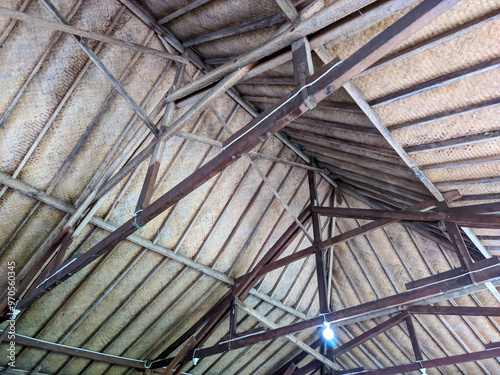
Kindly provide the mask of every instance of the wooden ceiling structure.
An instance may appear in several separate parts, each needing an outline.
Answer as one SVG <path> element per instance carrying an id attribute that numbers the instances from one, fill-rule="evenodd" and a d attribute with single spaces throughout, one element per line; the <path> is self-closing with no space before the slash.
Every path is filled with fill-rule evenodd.
<path id="1" fill-rule="evenodd" d="M 0 374 L 253 374 L 433 374 L 500 374 L 500 160 L 500 3 L 496 0 L 71 0 L 6 0 L 0 4 L 0 250 L 1 317 Z M 320 335 L 327 324 L 334 328 L 335 338 L 328 342 Z"/>

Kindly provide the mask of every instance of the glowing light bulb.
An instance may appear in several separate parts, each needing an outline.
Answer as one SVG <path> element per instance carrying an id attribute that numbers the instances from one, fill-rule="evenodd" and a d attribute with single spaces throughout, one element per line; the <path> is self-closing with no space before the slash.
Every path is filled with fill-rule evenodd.
<path id="1" fill-rule="evenodd" d="M 330 323 L 326 322 L 324 322 L 325 327 L 322 333 L 324 338 L 328 341 L 329 341 L 333 340 L 334 336 L 334 332 L 333 331 L 330 327 Z"/>

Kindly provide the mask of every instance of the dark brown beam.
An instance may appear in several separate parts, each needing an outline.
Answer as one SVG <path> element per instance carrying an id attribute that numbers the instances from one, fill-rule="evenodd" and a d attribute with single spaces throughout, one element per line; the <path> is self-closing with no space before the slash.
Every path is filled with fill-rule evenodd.
<path id="1" fill-rule="evenodd" d="M 363 150 L 367 150 L 371 152 L 392 157 L 397 156 L 397 154 L 394 150 L 382 147 L 375 146 L 365 143 L 353 141 L 349 140 L 349 141 L 338 138 L 322 135 L 320 140 L 323 145 L 326 144 L 340 145 L 340 147 L 344 146 L 348 148 L 353 148 Z M 284 132 L 291 137 L 294 141 L 296 143 L 300 145 L 302 140 L 305 138 L 308 138 L 313 140 L 317 140 L 317 135 L 311 133 L 304 130 L 299 129 L 291 127 L 287 127 Z"/>
<path id="2" fill-rule="evenodd" d="M 484 194 L 468 195 L 464 195 L 461 199 L 461 201 L 466 202 L 470 201 L 495 200 L 500 200 L 500 194 L 496 194 L 492 193 L 494 194 Z"/>
<path id="3" fill-rule="evenodd" d="M 434 184 L 438 188 L 446 189 L 447 188 L 454 188 L 462 186 L 474 186 L 483 185 L 496 184 L 500 183 L 500 177 L 485 177 L 481 178 L 470 179 L 462 180 L 448 181 L 438 182 Z"/>
<path id="4" fill-rule="evenodd" d="M 454 213 L 452 208 L 447 212 L 436 212 L 432 211 L 428 212 L 410 211 L 398 211 L 386 210 L 364 209 L 338 208 L 318 207 L 313 207 L 312 211 L 324 216 L 331 216 L 347 218 L 362 219 L 368 220 L 389 219 L 417 221 L 445 221 L 459 224 L 463 226 L 483 226 L 486 228 L 496 228 L 500 227 L 500 216 L 496 215 L 464 214 L 458 213 Z"/>
<path id="5" fill-rule="evenodd" d="M 500 98 L 495 98 L 483 102 L 477 103 L 464 107 L 446 111 L 427 116 L 422 118 L 399 124 L 391 126 L 389 128 L 391 132 L 395 130 L 402 129 L 410 128 L 430 123 L 437 121 L 443 120 L 454 117 L 498 106 L 500 103 Z"/>
<path id="6" fill-rule="evenodd" d="M 363 372 L 364 371 L 364 367 L 357 367 L 357 368 L 342 370 L 338 371 L 334 371 L 333 370 L 332 375 L 351 375 L 349 374 L 355 375 Z"/>
<path id="7" fill-rule="evenodd" d="M 182 44 L 186 47 L 188 47 L 228 37 L 245 33 L 256 29 L 260 29 L 266 27 L 270 27 L 279 24 L 283 23 L 288 19 L 283 11 L 281 13 L 262 18 L 262 19 L 244 24 L 228 28 L 204 35 L 187 40 Z"/>
<path id="8" fill-rule="evenodd" d="M 356 125 L 341 123 L 330 121 L 325 121 L 314 118 L 310 116 L 304 115 L 293 122 L 299 124 L 303 124 L 322 128 L 323 129 L 334 129 L 345 130 L 355 132 L 359 132 L 364 134 L 380 136 L 380 134 L 374 127 Z M 335 103 L 335 108 L 341 110 L 345 110 L 340 103 Z M 325 102 L 321 103 L 325 105 Z M 321 105 L 317 106 L 321 108 Z"/>
<path id="9" fill-rule="evenodd" d="M 320 161 L 329 165 L 333 165 L 338 168 L 358 174 L 360 176 L 364 175 L 369 178 L 385 179 L 388 182 L 394 179 L 398 179 L 401 185 L 410 187 L 412 185 L 420 185 L 418 181 L 411 172 L 411 170 L 407 167 L 401 167 L 371 159 L 359 157 L 353 160 L 332 155 L 324 154 L 308 149 L 304 152 Z"/>
<path id="10" fill-rule="evenodd" d="M 487 132 L 466 136 L 450 139 L 432 143 L 409 147 L 405 148 L 407 153 L 414 153 L 430 151 L 435 151 L 444 149 L 448 148 L 474 144 L 488 141 L 492 141 L 500 138 L 500 130 L 494 130 Z"/>
<path id="11" fill-rule="evenodd" d="M 389 200 L 390 205 L 404 205 L 400 208 L 405 208 L 409 205 L 417 203 L 418 201 L 417 199 L 408 197 L 403 195 L 390 192 L 385 189 L 376 188 L 369 184 L 345 178 L 338 182 L 345 185 L 343 187 L 344 191 L 353 189 L 353 187 L 358 191 L 362 192 L 367 191 L 372 194 L 381 195 L 383 196 L 385 200 Z M 366 193 L 365 195 L 367 198 L 368 196 Z"/>
<path id="12" fill-rule="evenodd" d="M 500 342 L 492 342 L 484 344 L 485 349 L 489 349 L 500 348 Z"/>
<path id="13" fill-rule="evenodd" d="M 406 289 L 409 290 L 418 288 L 432 284 L 438 282 L 451 278 L 460 276 L 468 273 L 469 271 L 464 267 L 459 267 L 431 276 L 410 282 L 405 284 Z M 493 257 L 488 259 L 482 260 L 480 262 L 480 266 L 477 265 L 478 262 L 472 263 L 470 266 L 471 271 L 474 272 L 478 270 L 486 264 L 493 266 L 498 263 L 498 258 Z"/>
<path id="14" fill-rule="evenodd" d="M 240 84 L 257 85 L 278 85 L 295 86 L 295 82 L 293 77 L 270 77 L 265 76 L 261 77 L 255 77 L 241 82 Z M 266 102 L 268 97 L 255 97 L 258 98 L 265 98 Z"/>
<path id="15" fill-rule="evenodd" d="M 475 316 L 500 316 L 500 308 L 496 307 L 456 306 L 412 306 L 407 309 L 410 313 L 415 314 L 445 315 Z"/>
<path id="16" fill-rule="evenodd" d="M 500 241 L 500 236 L 498 235 L 485 235 L 483 236 L 478 236 L 478 239 L 482 241 Z"/>
<path id="17" fill-rule="evenodd" d="M 324 252 L 319 249 L 315 250 L 316 266 L 316 270 L 318 289 L 318 294 L 320 309 L 320 313 L 325 313 L 330 311 L 327 300 L 327 287 L 326 289 L 327 282 L 325 274 L 325 257 Z M 318 200 L 315 175 L 313 171 L 308 171 L 309 192 L 310 194 L 311 205 L 317 204 Z M 312 213 L 312 222 L 314 238 L 314 246 L 321 242 L 321 234 L 319 216 L 320 215 Z"/>
<path id="18" fill-rule="evenodd" d="M 177 354 L 167 367 L 165 371 L 164 370 L 163 375 L 170 375 L 174 374 L 175 370 L 174 369 L 177 365 L 184 357 L 189 349 L 195 344 L 195 339 L 196 338 L 192 337 L 191 338 L 188 342 Z"/>
<path id="19" fill-rule="evenodd" d="M 447 232 L 454 247 L 458 258 L 462 266 L 463 266 L 469 271 L 471 270 L 472 262 L 471 258 L 459 229 L 458 225 L 454 223 L 447 222 L 445 223 Z"/>
<path id="20" fill-rule="evenodd" d="M 394 375 L 414 371 L 418 371 L 422 368 L 429 368 L 449 365 L 453 365 L 459 363 L 477 361 L 500 356 L 500 347 L 495 349 L 489 349 L 482 351 L 435 359 L 422 361 L 417 363 L 413 363 L 381 369 L 363 372 L 362 375 Z"/>
<path id="21" fill-rule="evenodd" d="M 458 71 L 439 77 L 393 93 L 384 96 L 369 102 L 369 105 L 375 108 L 381 106 L 415 95 L 455 82 L 483 73 L 496 69 L 500 66 L 500 57 L 492 59 Z"/>
<path id="22" fill-rule="evenodd" d="M 333 360 L 343 354 L 349 351 L 380 334 L 399 324 L 408 317 L 408 313 L 404 312 L 392 317 L 351 340 L 348 342 L 341 345 L 334 349 L 329 350 L 326 355 L 329 358 Z M 293 372 L 293 375 L 304 375 L 318 368 L 322 365 L 319 361 L 315 360 Z"/>
<path id="23" fill-rule="evenodd" d="M 491 155 L 493 156 L 488 156 L 469 159 L 440 163 L 433 164 L 429 164 L 421 167 L 421 170 L 427 171 L 432 170 L 443 170 L 455 168 L 459 168 L 468 167 L 492 163 L 500 162 L 500 155 Z"/>
<path id="24" fill-rule="evenodd" d="M 260 273 L 266 273 L 286 265 L 314 253 L 317 247 L 318 247 L 323 250 L 327 249 L 333 245 L 341 243 L 352 239 L 358 236 L 363 235 L 379 228 L 398 222 L 398 220 L 383 220 L 381 219 L 364 225 L 344 233 L 342 233 L 329 239 L 323 241 L 316 246 L 316 247 L 312 246 L 297 252 L 293 254 L 275 261 L 262 269 Z M 427 201 L 421 202 L 411 206 L 408 209 L 421 210 L 435 206 L 438 203 L 433 199 Z M 451 193 L 444 197 L 450 199 L 456 198 L 455 192 Z"/>
<path id="25" fill-rule="evenodd" d="M 226 303 L 230 303 L 232 297 L 230 292 L 229 292 L 220 300 L 202 317 L 194 324 L 183 334 L 178 338 L 161 353 L 154 359 L 156 360 L 167 357 L 169 355 L 177 348 L 184 343 L 200 329 L 204 325 L 211 315 L 215 314 L 215 313 L 222 305 Z M 171 361 L 164 361 L 155 363 L 159 367 L 168 365 Z"/>
<path id="26" fill-rule="evenodd" d="M 237 328 L 237 324 L 238 320 L 237 315 L 237 306 L 235 303 L 235 299 L 233 299 L 231 303 L 230 319 L 229 330 L 229 339 L 233 339 L 231 338 L 236 334 Z"/>
<path id="27" fill-rule="evenodd" d="M 458 291 L 464 293 L 475 285 L 467 275 L 462 275 L 416 289 L 366 303 L 327 314 L 308 320 L 282 327 L 232 341 L 229 350 L 229 345 L 223 344 L 208 348 L 201 349 L 196 352 L 197 356 L 202 357 L 213 355 L 230 350 L 234 350 L 266 340 L 272 339 L 323 325 L 324 320 L 331 322 L 333 326 L 348 324 L 355 320 L 364 320 L 392 313 L 402 308 L 406 308 L 413 304 L 426 302 L 435 303 L 455 297 Z M 500 260 L 495 258 L 496 264 L 492 265 L 487 261 L 479 261 L 474 264 L 479 268 L 475 274 L 476 283 L 482 283 L 497 278 L 500 271 Z"/>
<path id="28" fill-rule="evenodd" d="M 357 106 L 350 103 L 333 102 L 327 101 L 321 102 L 323 103 L 318 104 L 318 108 L 332 109 L 340 111 L 356 113 L 363 113 Z M 279 100 L 279 97 L 260 96 L 244 95 L 241 97 L 245 100 L 256 103 L 272 104 Z M 271 81 L 267 83 L 262 83 L 262 85 L 277 84 L 277 79 L 270 78 L 268 79 L 263 78 L 258 81 L 262 82 L 266 82 L 267 80 Z M 363 127 L 359 126 L 359 128 L 363 128 L 367 130 L 370 135 L 373 129 L 368 127 Z M 252 81 L 247 81 L 241 83 L 243 84 L 248 84 L 250 83 L 255 84 L 255 79 Z M 290 83 L 289 79 L 284 81 L 279 84 L 286 85 Z M 293 83 L 289 84 L 293 86 Z"/>
<path id="29" fill-rule="evenodd" d="M 406 319 L 406 324 L 409 336 L 411 341 L 412 347 L 414 354 L 415 361 L 422 361 L 423 359 L 418 340 L 415 330 L 412 318 L 413 317 L 409 316 Z"/>
<path id="30" fill-rule="evenodd" d="M 420 188 L 421 184 L 417 183 L 414 181 L 400 181 L 392 175 L 378 173 L 367 171 L 362 171 L 359 169 L 355 172 L 339 168 L 323 162 L 318 161 L 318 165 L 323 168 L 325 168 L 335 176 L 343 180 L 350 181 L 355 181 L 370 185 L 381 190 L 389 191 L 390 193 L 402 195 L 414 200 L 420 200 L 427 199 L 430 195 L 422 193 L 423 189 Z M 364 172 L 363 174 L 357 172 Z"/>
<path id="31" fill-rule="evenodd" d="M 188 5 L 179 9 L 176 11 L 167 16 L 166 16 L 158 21 L 158 24 L 161 25 L 166 23 L 184 14 L 205 4 L 209 2 L 211 0 L 195 0 Z"/>
<path id="32" fill-rule="evenodd" d="M 384 160 L 375 159 L 374 157 L 367 157 L 359 154 L 342 152 L 329 148 L 307 142 L 301 142 L 308 152 L 309 151 L 324 158 L 328 164 L 334 164 L 335 162 L 343 160 L 350 163 L 354 163 L 368 167 L 374 166 L 384 170 L 396 171 L 402 173 L 410 173 L 408 167 L 393 162 L 392 158 L 383 158 Z"/>
<path id="33" fill-rule="evenodd" d="M 212 88 L 194 105 L 184 113 L 164 131 L 150 143 L 138 154 L 130 160 L 115 174 L 105 184 L 96 195 L 95 200 L 101 198 L 143 162 L 152 154 L 157 143 L 162 142 L 166 142 L 173 137 L 196 116 L 202 115 L 209 103 L 224 94 L 234 83 L 238 82 L 249 68 L 249 67 L 233 73 L 222 80 Z M 228 155 L 225 156 L 216 160 L 224 159 Z M 254 120 L 254 124 L 259 122 Z M 229 165 L 233 162 L 229 160 Z"/>

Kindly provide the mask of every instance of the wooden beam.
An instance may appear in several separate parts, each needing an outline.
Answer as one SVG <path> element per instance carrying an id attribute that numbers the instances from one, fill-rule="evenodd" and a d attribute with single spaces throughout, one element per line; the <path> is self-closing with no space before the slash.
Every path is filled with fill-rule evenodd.
<path id="1" fill-rule="evenodd" d="M 14 108 L 29 85 L 37 74 L 41 68 L 44 62 L 48 57 L 53 49 L 59 41 L 63 35 L 63 32 L 58 32 L 51 40 L 49 44 L 40 58 L 28 77 L 23 84 L 19 89 L 0 119 L 0 127 L 3 127 L 7 119 Z M 82 3 L 82 0 L 79 0 L 72 9 L 68 16 L 68 22 L 72 19 L 77 12 Z M 18 20 L 13 19 L 5 31 L 6 33 L 10 26 L 15 24 Z M 110 33 L 112 29 L 108 28 L 106 35 Z M 0 36 L 0 46 L 3 44 Z M 30 2 L 32 0 L 28 0 L 24 3 Z M 94 50 L 97 52 L 99 47 Z M 40 134 L 44 133 L 43 129 Z M 4 194 L 0 193 L 0 197 Z M 25 11 L 20 9 L 20 12 Z M 85 68 L 81 70 L 82 72 Z"/>
<path id="2" fill-rule="evenodd" d="M 462 186 L 474 186 L 485 185 L 496 184 L 500 183 L 500 177 L 485 177 L 481 178 L 478 178 L 462 180 L 449 181 L 437 182 L 436 187 L 444 189 L 461 187 Z"/>
<path id="3" fill-rule="evenodd" d="M 401 312 L 370 329 L 346 343 L 342 344 L 334 349 L 328 349 L 327 356 L 333 360 L 338 357 L 359 346 L 378 335 L 399 324 L 408 317 L 408 313 L 404 312 Z M 310 363 L 297 370 L 293 375 L 303 375 L 315 370 L 321 365 L 318 361 L 311 361 Z M 321 337 L 318 341 L 322 341 Z"/>
<path id="4" fill-rule="evenodd" d="M 325 259 L 324 252 L 319 249 L 315 251 L 316 265 L 316 270 L 320 311 L 320 313 L 325 313 L 330 311 L 328 303 L 327 288 L 327 282 L 325 272 L 326 272 L 325 265 Z M 308 171 L 309 192 L 310 196 L 311 206 L 318 204 L 318 197 L 314 172 Z M 318 214 L 312 213 L 312 222 L 314 238 L 314 245 L 321 243 L 321 234 L 320 223 Z"/>
<path id="5" fill-rule="evenodd" d="M 487 61 L 482 62 L 472 66 L 419 84 L 395 92 L 373 100 L 369 102 L 369 105 L 374 108 L 392 103 L 409 97 L 415 95 L 449 84 L 480 74 L 496 69 L 500 66 L 500 56 Z"/>
<path id="6" fill-rule="evenodd" d="M 476 30 L 500 19 L 500 10 L 495 10 L 483 16 L 460 25 L 409 47 L 395 54 L 382 59 L 359 75 L 360 77 L 382 68 L 383 68 L 427 50 L 464 35 L 472 31 Z"/>
<path id="7" fill-rule="evenodd" d="M 306 78 L 314 74 L 314 69 L 309 42 L 308 42 L 307 38 L 304 37 L 294 42 L 293 42 L 291 46 L 292 50 L 294 74 L 294 78 L 295 86 L 301 86 L 306 84 Z M 306 95 L 305 90 L 301 94 Z"/>
<path id="8" fill-rule="evenodd" d="M 456 298 L 460 295 L 467 294 L 477 290 L 486 288 L 484 283 L 493 280 L 492 284 L 499 284 L 500 280 L 495 280 L 500 272 L 500 262 L 497 258 L 493 266 L 489 260 L 476 262 L 478 269 L 475 274 L 476 284 L 472 283 L 467 274 L 437 282 L 418 289 L 412 290 L 334 312 L 319 316 L 315 318 L 274 329 L 258 334 L 231 341 L 231 351 L 266 340 L 272 339 L 311 328 L 323 325 L 324 320 L 331 322 L 332 326 L 349 324 L 355 321 L 365 320 L 393 313 L 416 304 L 430 304 L 444 301 L 450 298 Z M 218 354 L 229 350 L 228 344 L 223 344 L 198 350 L 197 355 L 201 357 Z"/>
<path id="9" fill-rule="evenodd" d="M 195 344 L 195 340 L 193 336 L 188 342 L 177 354 L 172 361 L 168 366 L 163 373 L 163 375 L 173 375 L 175 371 L 174 369 L 177 365 L 184 357 L 188 350 Z"/>
<path id="10" fill-rule="evenodd" d="M 160 165 L 164 150 L 165 144 L 164 142 L 160 142 L 155 145 L 146 174 L 142 189 L 141 190 L 136 207 L 135 212 L 142 210 L 144 206 L 148 206 L 150 203 L 155 191 L 155 186 Z M 164 132 L 171 124 L 175 109 L 175 103 L 169 103 L 161 120 L 161 124 L 160 131 Z M 182 84 L 186 68 L 186 64 L 179 64 L 177 68 L 173 83 L 169 89 L 169 92 L 174 90 Z"/>
<path id="11" fill-rule="evenodd" d="M 224 29 L 187 40 L 182 44 L 186 47 L 189 47 L 231 36 L 238 35 L 254 30 L 273 26 L 285 22 L 287 18 L 284 12 L 282 12 L 277 14 L 262 18 L 262 19 L 244 24 Z"/>
<path id="12" fill-rule="evenodd" d="M 380 137 L 380 134 L 377 130 L 370 126 L 365 126 L 348 124 L 331 121 L 325 121 L 314 118 L 310 116 L 304 116 L 293 122 L 299 124 L 304 124 L 314 126 L 319 128 L 328 129 L 333 129 L 346 130 L 354 132 L 360 132 L 364 134 L 373 135 Z M 338 110 L 343 110 L 351 112 L 360 113 L 361 111 L 359 108 L 355 109 L 356 106 L 351 105 L 347 103 L 345 105 L 351 109 L 343 109 L 343 103 L 337 103 L 336 105 Z"/>
<path id="13" fill-rule="evenodd" d="M 203 112 L 209 103 L 224 94 L 227 89 L 232 86 L 242 78 L 250 67 L 247 67 L 228 76 L 222 80 L 214 87 L 210 90 L 193 106 L 174 122 L 171 126 L 152 142 L 143 149 L 136 157 L 131 160 L 118 172 L 109 180 L 96 196 L 96 200 L 103 196 L 108 192 L 126 176 L 132 172 L 139 165 L 151 155 L 157 143 L 161 142 L 165 142 L 176 135 L 179 130 L 186 126 L 189 121 Z"/>
<path id="14" fill-rule="evenodd" d="M 413 317 L 409 316 L 406 319 L 406 324 L 409 336 L 411 341 L 412 347 L 414 354 L 415 361 L 422 361 L 423 359 L 420 348 L 417 336 L 415 330 L 412 318 Z"/>
<path id="15" fill-rule="evenodd" d="M 314 50 L 328 42 L 334 41 L 338 43 L 345 41 L 362 31 L 372 26 L 406 8 L 414 5 L 418 2 L 414 0 L 398 0 L 390 1 L 374 2 L 359 9 L 346 16 L 339 19 L 310 37 L 311 48 Z M 260 63 L 249 73 L 248 78 L 256 77 L 267 71 L 287 62 L 292 59 L 292 55 L 291 51 L 287 50 L 279 54 Z M 231 58 L 229 61 L 235 60 Z M 325 8 L 331 7 L 331 5 Z"/>
<path id="16" fill-rule="evenodd" d="M 251 51 L 215 69 L 188 85 L 179 89 L 167 98 L 168 101 L 176 101 L 205 87 L 221 79 L 235 70 L 256 62 L 288 46 L 295 41 L 319 30 L 375 1 L 373 0 L 340 0 L 330 5 L 306 20 L 299 22 L 297 26 L 267 41 L 262 45 Z"/>
<path id="17" fill-rule="evenodd" d="M 403 179 L 401 177 L 401 181 L 396 180 L 397 177 L 388 173 L 383 173 L 377 174 L 376 171 L 367 171 L 359 169 L 355 172 L 339 168 L 328 163 L 325 163 L 318 159 L 318 165 L 323 168 L 323 167 L 333 175 L 338 178 L 346 182 L 355 181 L 363 185 L 368 186 L 400 196 L 405 197 L 414 201 L 424 200 L 429 198 L 428 194 L 423 193 L 421 189 L 414 183 L 411 185 Z M 387 182 L 389 181 L 394 182 L 394 184 Z M 398 185 L 395 184 L 397 181 Z"/>
<path id="18" fill-rule="evenodd" d="M 339 244 L 382 227 L 393 224 L 399 220 L 377 220 L 333 237 L 329 239 L 325 240 L 314 246 L 304 249 L 293 254 L 275 261 L 262 269 L 260 273 L 266 273 L 307 256 L 315 252 L 317 247 L 324 250 L 335 244 Z M 429 200 L 427 201 L 421 202 L 411 206 L 407 209 L 420 210 L 425 210 L 434 207 L 438 203 L 434 200 Z M 454 193 L 448 194 L 446 198 L 452 200 L 457 198 L 456 192 L 452 192 Z"/>
<path id="19" fill-rule="evenodd" d="M 420 362 L 401 365 L 382 369 L 367 371 L 363 372 L 363 375 L 393 375 L 415 371 L 418 371 L 422 368 L 428 368 L 452 365 L 459 363 L 477 361 L 500 356 L 500 348 L 493 349 L 489 349 L 482 351 L 469 353 L 441 358 L 426 360 Z"/>
<path id="20" fill-rule="evenodd" d="M 274 258 L 279 256 L 297 236 L 299 232 L 298 225 L 294 222 L 289 227 L 262 258 L 252 271 L 240 278 L 234 281 L 235 287 L 230 294 L 226 296 L 210 311 L 202 317 L 197 324 L 203 324 L 207 319 L 215 317 L 216 313 L 222 314 L 225 311 L 219 307 L 225 305 L 228 309 L 230 303 L 233 299 L 242 296 L 243 299 L 252 289 L 258 280 L 255 276 L 260 269 Z M 163 359 L 155 364 L 155 366 L 164 366 L 169 360 L 162 360 L 167 356 L 196 331 L 198 327 L 193 326 L 174 343 L 161 353 L 156 359 Z M 311 215 L 308 206 L 297 218 L 304 223 L 309 219 Z"/>
<path id="21" fill-rule="evenodd" d="M 427 144 L 424 144 L 416 146 L 412 146 L 405 148 L 407 153 L 415 153 L 440 150 L 448 148 L 461 146 L 470 145 L 478 143 L 500 139 L 500 130 L 495 130 L 487 132 L 445 140 Z"/>
<path id="22" fill-rule="evenodd" d="M 471 316 L 500 316 L 500 308 L 496 307 L 487 307 L 465 306 L 426 306 L 422 305 L 420 306 L 410 306 L 407 310 L 412 314 L 442 315 L 448 315 Z"/>
<path id="23" fill-rule="evenodd" d="M 478 103 L 472 104 L 467 106 L 449 110 L 430 115 L 419 119 L 413 120 L 403 123 L 390 126 L 391 132 L 396 131 L 402 129 L 407 129 L 431 123 L 437 121 L 445 120 L 451 118 L 483 110 L 490 108 L 494 108 L 500 104 L 500 98 L 495 98 Z"/>
<path id="24" fill-rule="evenodd" d="M 320 140 L 315 134 L 302 130 L 298 129 L 295 127 L 287 127 L 284 132 L 300 146 L 303 140 L 305 140 L 311 143 L 319 140 L 324 147 L 329 147 L 326 145 L 330 144 L 334 147 L 338 147 L 342 149 L 348 148 L 362 150 L 366 150 L 373 153 L 392 157 L 396 157 L 397 153 L 393 150 L 385 147 L 373 146 L 369 144 L 355 141 L 349 141 L 334 137 L 322 135 Z"/>
<path id="25" fill-rule="evenodd" d="M 357 106 L 350 103 L 323 101 L 316 106 L 319 108 L 330 109 L 335 110 L 354 113 L 359 113 L 363 112 Z M 243 95 L 242 99 L 255 103 L 274 104 L 280 97 L 261 96 Z M 255 84 L 264 85 L 277 84 L 275 83 L 266 83 L 267 79 L 264 78 L 260 80 L 242 82 L 242 84 Z M 325 124 L 330 122 L 318 120 L 308 117 L 304 117 L 300 122 L 306 121 L 307 118 L 309 123 L 319 121 L 317 122 Z M 366 126 L 352 125 L 354 127 L 358 127 L 362 128 L 367 131 L 368 134 L 372 134 L 372 128 Z M 272 82 L 276 82 L 276 80 L 272 78 L 268 79 Z M 288 86 L 293 85 L 293 80 L 291 84 L 286 84 Z M 254 83 L 261 81 L 265 83 Z M 286 83 L 280 83 L 284 85 Z"/>
<path id="26" fill-rule="evenodd" d="M 295 7 L 292 3 L 291 0 L 274 0 L 283 11 L 286 15 L 290 21 L 294 22 L 295 21 L 299 18 L 299 15 Z"/>
<path id="27" fill-rule="evenodd" d="M 425 171 L 438 170 L 445 170 L 449 169 L 476 166 L 485 164 L 492 163 L 500 162 L 500 155 L 494 155 L 490 156 L 486 156 L 469 159 L 460 160 L 448 162 L 438 163 L 425 165 L 420 168 Z"/>
<path id="28" fill-rule="evenodd" d="M 121 366 L 139 369 L 144 370 L 144 362 L 145 361 L 121 357 L 105 353 L 100 353 L 81 348 L 66 346 L 68 345 L 62 345 L 44 340 L 23 335 L 16 332 L 15 337 L 16 345 L 23 345 L 43 350 L 45 350 L 70 356 L 89 359 Z"/>
<path id="29" fill-rule="evenodd" d="M 454 223 L 458 223 L 464 226 L 473 226 L 484 225 L 485 228 L 489 227 L 493 228 L 500 227 L 500 215 L 484 215 L 455 213 L 452 208 L 447 211 L 429 212 L 407 211 L 409 210 L 401 211 L 366 209 L 337 208 L 319 207 L 313 207 L 312 211 L 324 216 L 333 216 L 346 218 L 363 219 L 367 220 L 388 219 L 419 221 L 445 221 Z"/>
<path id="30" fill-rule="evenodd" d="M 338 365 L 337 365 L 329 359 L 301 341 L 295 336 L 290 334 L 284 336 L 287 340 L 294 344 L 302 350 L 306 352 L 314 358 L 322 363 L 332 370 L 338 369 Z M 257 320 L 266 326 L 271 329 L 277 329 L 278 325 L 268 318 L 257 311 L 247 306 L 241 301 L 237 300 L 238 306 L 249 315 Z"/>
<path id="31" fill-rule="evenodd" d="M 492 342 L 484 344 L 485 349 L 489 349 L 500 348 L 500 342 Z"/>
<path id="32" fill-rule="evenodd" d="M 22 12 L 16 11 L 0 6 L 0 15 L 28 23 L 35 26 L 64 32 L 73 35 L 77 35 L 79 36 L 130 49 L 144 53 L 185 63 L 188 63 L 187 59 L 180 56 L 152 48 L 144 46 L 131 42 L 84 30 L 65 23 L 58 23 L 38 18 Z"/>
<path id="33" fill-rule="evenodd" d="M 470 255 L 466 246 L 463 238 L 458 227 L 456 223 L 445 222 L 447 232 L 454 247 L 458 258 L 462 266 L 463 266 L 469 271 L 471 271 L 472 261 Z"/>
<path id="34" fill-rule="evenodd" d="M 179 17 L 184 14 L 188 13 L 188 12 L 201 6 L 209 2 L 211 0 L 195 0 L 186 6 L 181 8 L 167 16 L 163 18 L 158 21 L 158 24 L 161 25 L 171 21 L 172 20 Z"/>
<path id="35" fill-rule="evenodd" d="M 113 75 L 97 56 L 87 45 L 81 37 L 77 35 L 71 34 L 72 37 L 78 45 L 87 55 L 101 72 L 110 82 L 137 115 L 145 124 L 150 129 L 153 134 L 158 135 L 159 131 L 153 121 L 148 117 L 144 111 L 133 99 L 117 79 Z M 68 25 L 68 22 L 51 2 L 50 0 L 42 0 L 48 9 L 58 20 L 62 25 Z"/>

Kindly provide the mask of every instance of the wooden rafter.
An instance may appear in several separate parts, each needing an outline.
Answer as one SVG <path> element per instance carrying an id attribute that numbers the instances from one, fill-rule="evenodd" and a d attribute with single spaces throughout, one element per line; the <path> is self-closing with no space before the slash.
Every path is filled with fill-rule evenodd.
<path id="1" fill-rule="evenodd" d="M 189 61 L 182 57 L 135 43 L 92 32 L 71 26 L 66 23 L 57 23 L 32 16 L 21 11 L 14 11 L 5 7 L 0 7 L 0 15 L 28 23 L 36 26 L 64 32 L 65 33 L 100 41 L 106 43 L 123 47 L 144 53 L 185 63 Z"/>
<path id="2" fill-rule="evenodd" d="M 485 228 L 491 227 L 495 228 L 500 226 L 500 217 L 497 215 L 490 215 L 462 213 L 462 209 L 456 213 L 453 207 L 445 211 L 437 211 L 421 212 L 409 210 L 400 211 L 384 210 L 339 208 L 313 207 L 312 211 L 324 216 L 333 216 L 347 218 L 356 218 L 369 220 L 386 219 L 421 221 L 444 221 L 461 224 L 467 226 L 481 226 Z"/>
<path id="3" fill-rule="evenodd" d="M 298 260 L 315 252 L 318 248 L 324 250 L 335 244 L 339 244 L 359 236 L 370 232 L 376 229 L 384 227 L 398 221 L 399 220 L 386 220 L 380 219 L 346 232 L 320 242 L 314 246 L 309 247 L 286 257 L 280 259 L 263 268 L 261 273 L 266 273 L 290 263 Z M 434 207 L 438 202 L 431 200 L 419 203 L 412 206 L 409 208 L 416 210 L 423 210 Z M 456 192 L 452 192 L 447 196 L 451 199 L 456 199 L 457 197 Z"/>
<path id="4" fill-rule="evenodd" d="M 476 261 L 477 268 L 475 275 L 476 284 L 472 283 L 467 274 L 447 279 L 416 289 L 356 306 L 330 313 L 305 321 L 282 327 L 232 341 L 230 347 L 225 344 L 203 349 L 197 351 L 197 356 L 202 357 L 216 354 L 229 350 L 233 350 L 260 342 L 260 341 L 272 339 L 283 335 L 302 331 L 306 329 L 321 326 L 325 320 L 331 322 L 334 326 L 340 323 L 347 324 L 352 322 L 351 317 L 355 321 L 364 320 L 396 312 L 402 308 L 417 303 L 435 303 L 449 299 L 456 292 L 469 294 L 471 288 L 476 288 L 479 284 L 490 281 L 498 272 L 500 268 L 500 259 Z M 483 283 L 482 288 L 486 288 Z"/>
<path id="5" fill-rule="evenodd" d="M 333 349 L 328 350 L 327 356 L 333 359 L 361 345 L 365 342 L 395 326 L 401 323 L 408 317 L 408 313 L 402 312 L 388 319 L 383 322 L 351 340 Z M 311 361 L 310 363 L 302 367 L 294 372 L 294 375 L 306 374 L 318 368 L 319 363 L 316 361 Z"/>
<path id="6" fill-rule="evenodd" d="M 367 375 L 394 375 L 406 372 L 414 371 L 418 371 L 422 368 L 429 368 L 456 364 L 466 362 L 477 361 L 500 356 L 500 349 L 496 348 L 497 349 L 487 349 L 483 351 L 469 353 L 422 361 L 417 363 L 411 363 L 377 370 L 367 371 L 362 374 Z"/>

